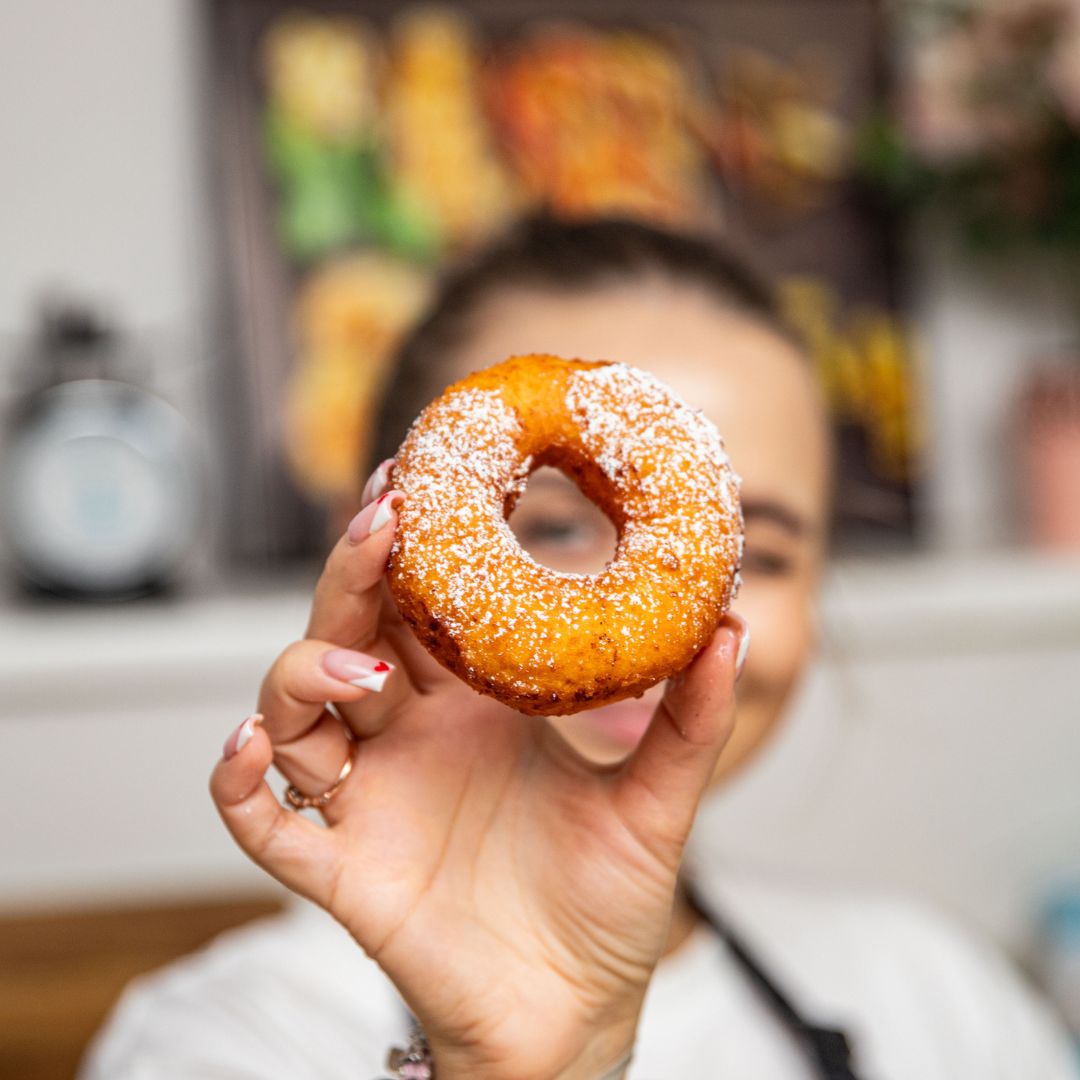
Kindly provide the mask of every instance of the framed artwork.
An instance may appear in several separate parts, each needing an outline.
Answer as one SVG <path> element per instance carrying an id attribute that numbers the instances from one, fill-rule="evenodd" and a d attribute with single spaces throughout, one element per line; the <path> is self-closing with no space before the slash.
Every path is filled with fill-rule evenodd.
<path id="1" fill-rule="evenodd" d="M 914 540 L 919 408 L 915 367 L 903 327 L 891 224 L 863 193 L 853 168 L 859 128 L 882 95 L 882 21 L 874 0 L 671 0 L 661 8 L 632 0 L 469 0 L 433 6 L 350 0 L 207 0 L 214 61 L 213 103 L 233 341 L 226 402 L 233 445 L 231 550 L 242 557 L 282 560 L 319 550 L 326 512 L 357 493 L 371 416 L 396 341 L 423 306 L 439 266 L 494 234 L 518 213 L 541 205 L 556 214 L 623 213 L 733 238 L 778 279 L 790 318 L 808 344 L 835 420 L 840 466 L 836 535 L 846 547 L 904 546 Z"/>

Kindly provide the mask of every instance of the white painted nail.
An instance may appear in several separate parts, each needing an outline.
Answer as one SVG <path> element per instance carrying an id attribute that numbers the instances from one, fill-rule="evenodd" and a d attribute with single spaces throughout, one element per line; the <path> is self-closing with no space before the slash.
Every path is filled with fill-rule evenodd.
<path id="1" fill-rule="evenodd" d="M 380 498 L 370 525 L 369 535 L 374 534 L 382 529 L 392 518 L 392 511 L 391 500 Z"/>
<path id="2" fill-rule="evenodd" d="M 392 670 L 389 665 L 383 665 L 384 670 L 377 670 L 369 674 L 348 680 L 351 685 L 371 691 L 377 692 L 381 692 L 385 682 Z"/>
<path id="3" fill-rule="evenodd" d="M 235 729 L 226 741 L 223 750 L 223 755 L 226 760 L 230 759 L 242 749 L 253 737 L 256 726 L 262 722 L 263 718 L 261 714 L 256 713 L 246 718 L 239 727 Z"/>
<path id="4" fill-rule="evenodd" d="M 253 717 L 249 717 L 242 724 L 236 740 L 236 749 L 238 753 L 251 739 L 254 735 L 255 731 L 255 721 Z"/>
<path id="5" fill-rule="evenodd" d="M 749 626 L 744 622 L 736 659 L 736 680 L 741 675 L 747 656 L 750 643 L 750 633 Z"/>
<path id="6" fill-rule="evenodd" d="M 353 650 L 343 649 L 334 649 L 324 655 L 322 662 L 323 669 L 332 676 L 359 688 L 377 692 L 381 691 L 387 678 L 395 668 L 387 662 Z"/>
<path id="7" fill-rule="evenodd" d="M 366 505 L 378 498 L 386 491 L 389 481 L 390 470 L 394 463 L 393 459 L 387 459 L 380 463 L 368 479 L 365 485 L 362 496 L 362 504 Z"/>

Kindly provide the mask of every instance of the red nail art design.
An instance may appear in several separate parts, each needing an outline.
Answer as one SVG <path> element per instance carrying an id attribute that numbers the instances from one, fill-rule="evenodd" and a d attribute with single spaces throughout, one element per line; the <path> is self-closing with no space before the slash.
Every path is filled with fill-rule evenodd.
<path id="1" fill-rule="evenodd" d="M 346 649 L 333 649 L 323 656 L 322 664 L 325 671 L 333 677 L 361 688 L 377 692 L 381 691 L 386 680 L 394 670 L 393 665 L 357 651 Z"/>

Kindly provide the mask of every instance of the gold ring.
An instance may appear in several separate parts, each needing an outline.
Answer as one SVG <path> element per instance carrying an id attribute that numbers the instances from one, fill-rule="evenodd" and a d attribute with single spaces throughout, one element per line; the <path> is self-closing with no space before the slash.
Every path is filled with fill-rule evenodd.
<path id="1" fill-rule="evenodd" d="M 308 796 L 304 794 L 294 785 L 290 784 L 284 793 L 285 801 L 289 807 L 295 810 L 325 807 L 337 794 L 352 771 L 353 763 L 352 743 L 355 741 L 349 732 L 350 751 L 334 783 L 321 794 L 314 796 Z"/>

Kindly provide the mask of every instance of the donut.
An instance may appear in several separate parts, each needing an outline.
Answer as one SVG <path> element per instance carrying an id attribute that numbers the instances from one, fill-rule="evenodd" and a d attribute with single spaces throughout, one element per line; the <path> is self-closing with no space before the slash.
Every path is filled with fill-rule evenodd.
<path id="1" fill-rule="evenodd" d="M 390 482 L 405 495 L 388 564 L 389 589 L 402 616 L 429 653 L 472 688 L 528 715 L 564 715 L 636 695 L 683 669 L 712 636 L 737 591 L 743 534 L 738 479 L 715 427 L 652 375 L 618 362 L 569 360 L 547 355 L 514 356 L 456 382 L 420 413 L 396 455 Z M 563 471 L 614 522 L 618 538 L 613 559 L 597 574 L 564 574 L 540 564 L 521 548 L 507 522 L 532 470 L 548 465 Z"/>

